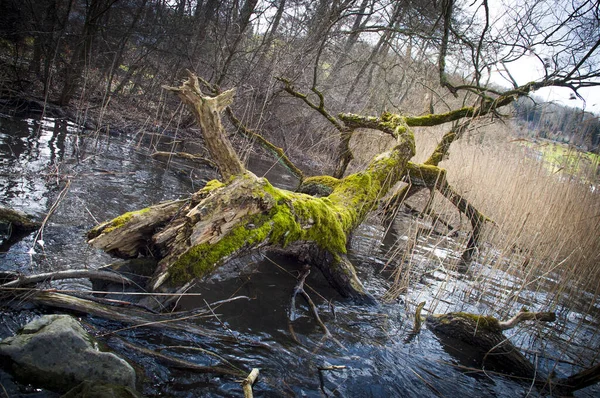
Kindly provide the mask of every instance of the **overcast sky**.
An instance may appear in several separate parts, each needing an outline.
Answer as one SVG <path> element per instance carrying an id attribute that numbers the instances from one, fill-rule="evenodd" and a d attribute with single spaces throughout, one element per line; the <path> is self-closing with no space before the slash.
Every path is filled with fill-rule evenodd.
<path id="1" fill-rule="evenodd" d="M 538 90 L 533 95 L 545 101 L 552 101 L 566 106 L 577 107 L 596 114 L 600 116 L 600 86 L 591 88 L 582 88 L 577 92 L 585 99 L 573 98 L 573 91 L 567 88 L 559 87 L 549 87 Z M 539 59 L 533 55 L 528 55 L 515 62 L 506 65 L 510 73 L 519 85 L 525 84 L 532 81 L 539 81 L 544 77 L 545 70 Z M 518 2 L 522 0 L 487 0 L 490 7 L 490 20 L 495 23 L 502 24 L 504 17 L 508 15 L 504 4 Z M 492 74 L 491 78 L 494 83 L 511 88 L 511 82 L 501 75 L 502 74 L 497 72 Z M 552 54 L 544 54 L 544 48 L 536 49 L 539 54 L 543 54 L 547 56 Z M 482 2 L 479 1 L 471 3 L 475 7 L 479 6 Z M 562 10 L 555 10 L 556 13 Z"/>

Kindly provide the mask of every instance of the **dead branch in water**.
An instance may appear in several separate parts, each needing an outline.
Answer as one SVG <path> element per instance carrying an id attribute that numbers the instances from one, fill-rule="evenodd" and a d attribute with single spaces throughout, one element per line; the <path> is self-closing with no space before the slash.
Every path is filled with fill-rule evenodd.
<path id="1" fill-rule="evenodd" d="M 511 318 L 506 321 L 499 321 L 499 325 L 501 330 L 505 330 L 510 329 L 516 326 L 520 323 L 529 320 L 533 320 L 543 322 L 554 322 L 556 319 L 556 314 L 553 312 L 531 312 L 522 310 Z"/>
<path id="2" fill-rule="evenodd" d="M 334 338 L 327 327 L 321 319 L 317 308 L 313 301 L 304 288 L 305 281 L 310 273 L 310 266 L 305 265 L 300 276 L 292 294 L 290 306 L 290 313 L 288 318 L 290 331 L 297 342 L 297 339 L 293 330 L 292 322 L 295 318 L 296 304 L 296 298 L 298 295 L 302 296 L 310 308 L 314 319 L 319 325 L 323 331 L 325 338 L 330 338 L 338 344 L 342 348 L 344 348 L 339 341 Z"/>
<path id="3" fill-rule="evenodd" d="M 121 344 L 125 347 L 156 359 L 167 366 L 183 369 L 190 371 L 202 373 L 210 373 L 226 375 L 239 376 L 243 374 L 241 370 L 237 369 L 227 362 L 226 361 L 227 367 L 221 366 L 206 366 L 200 365 L 181 359 L 160 353 L 150 349 L 129 342 L 120 338 L 113 338 L 119 340 L 119 344 Z"/>
<path id="4" fill-rule="evenodd" d="M 83 278 L 103 280 L 105 281 L 130 285 L 135 284 L 132 280 L 114 272 L 86 269 L 71 269 L 73 270 L 68 270 L 30 275 L 18 275 L 14 280 L 5 283 L 0 286 L 4 288 L 9 287 L 20 287 L 48 281 Z"/>
<path id="5" fill-rule="evenodd" d="M 253 398 L 253 395 L 252 386 L 256 381 L 259 375 L 259 369 L 257 368 L 253 368 L 249 375 L 244 379 L 241 383 L 245 398 Z"/>
<path id="6" fill-rule="evenodd" d="M 197 335 L 223 340 L 233 340 L 230 336 L 211 330 L 203 328 L 186 321 L 193 318 L 212 316 L 209 311 L 198 311 L 193 314 L 184 316 L 174 316 L 170 314 L 157 314 L 136 308 L 116 307 L 80 297 L 76 297 L 55 291 L 30 289 L 26 289 L 27 294 L 22 294 L 23 290 L 19 288 L 1 288 L 6 291 L 17 291 L 21 293 L 19 296 L 13 295 L 14 298 L 29 303 L 87 314 L 104 318 L 110 320 L 127 324 L 132 326 L 112 332 L 113 333 L 140 327 L 163 328 L 187 332 Z"/>
<path id="7" fill-rule="evenodd" d="M 198 155 L 191 154 L 186 152 L 171 152 L 157 151 L 152 153 L 151 157 L 160 159 L 165 158 L 170 159 L 174 157 L 179 159 L 188 160 L 199 164 L 203 166 L 208 166 L 212 168 L 217 169 L 217 165 L 211 160 Z"/>

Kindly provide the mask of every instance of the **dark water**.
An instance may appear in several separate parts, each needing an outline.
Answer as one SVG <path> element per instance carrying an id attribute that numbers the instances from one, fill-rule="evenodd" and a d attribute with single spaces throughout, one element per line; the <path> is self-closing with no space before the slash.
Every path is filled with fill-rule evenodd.
<path id="1" fill-rule="evenodd" d="M 426 300 L 424 314 L 463 311 L 504 316 L 526 306 L 531 310 L 556 310 L 560 319 L 553 328 L 526 326 L 507 334 L 516 345 L 525 348 L 543 376 L 555 371 L 560 377 L 581 370 L 575 364 L 593 359 L 599 345 L 597 299 L 585 292 L 567 300 L 536 288 L 523 287 L 520 278 L 474 263 L 471 276 L 456 274 L 448 265 L 459 257 L 453 238 L 435 236 L 420 239 L 413 253 L 410 288 L 391 303 L 363 307 L 341 299 L 314 270 L 307 281 L 322 318 L 336 340 L 326 339 L 303 301 L 298 299 L 294 322 L 289 322 L 290 296 L 302 265 L 276 255 L 257 255 L 232 262 L 192 291 L 203 295 L 184 298 L 179 302 L 179 310 L 187 310 L 234 296 L 247 296 L 251 300 L 238 300 L 213 309 L 219 317 L 194 321 L 235 338 L 227 340 L 211 340 L 188 333 L 138 328 L 120 332 L 106 338 L 107 344 L 136 363 L 142 382 L 140 390 L 148 396 L 243 396 L 236 378 L 193 373 L 164 366 L 156 360 L 133 352 L 122 344 L 124 340 L 203 365 L 216 365 L 218 360 L 192 348 L 208 349 L 247 371 L 258 366 L 262 373 L 254 389 L 256 396 L 353 397 L 492 397 L 537 396 L 538 391 L 527 382 L 516 381 L 496 374 L 466 371 L 478 363 L 469 349 L 455 342 L 438 340 L 425 326 L 417 336 L 410 337 L 415 306 Z M 41 219 L 52 210 L 42 233 L 33 233 L 18 242 L 1 248 L 0 269 L 27 273 L 84 267 L 96 268 L 114 261 L 111 257 L 86 245 L 85 233 L 99 221 L 164 200 L 185 197 L 216 176 L 213 172 L 174 161 L 168 164 L 150 158 L 152 150 L 186 149 L 169 138 L 141 134 L 131 137 L 79 131 L 74 124 L 59 119 L 18 119 L 2 117 L 0 121 L 0 203 L 37 215 Z M 381 299 L 390 285 L 390 265 L 384 266 L 397 244 L 406 241 L 405 231 L 413 220 L 408 214 L 399 214 L 389 234 L 376 222 L 366 223 L 353 235 L 351 255 L 369 291 Z M 281 187 L 292 189 L 297 181 L 279 164 L 253 157 L 247 167 Z M 1 337 L 7 337 L 33 316 L 35 312 L 12 313 L 2 309 Z M 96 334 L 119 329 L 124 326 L 92 317 L 81 318 Z M 60 288 L 87 290 L 93 288 L 88 281 L 60 282 Z M 9 377 L 3 373 L 0 380 L 14 397 L 27 389 L 9 383 Z M 591 397 L 600 395 L 597 387 L 578 392 L 576 396 Z M 52 393 L 29 390 L 29 395 L 48 396 Z M 332 365 L 344 367 L 336 370 L 318 370 Z M 552 285 L 552 274 L 544 281 Z"/>

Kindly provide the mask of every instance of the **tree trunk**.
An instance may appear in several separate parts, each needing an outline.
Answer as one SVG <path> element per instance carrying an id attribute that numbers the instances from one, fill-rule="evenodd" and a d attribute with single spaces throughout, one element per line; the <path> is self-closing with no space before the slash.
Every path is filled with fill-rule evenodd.
<path id="1" fill-rule="evenodd" d="M 181 87 L 174 89 L 191 109 L 202 126 L 207 146 L 223 174 L 223 182 L 213 180 L 185 202 L 168 202 L 135 212 L 127 213 L 95 228 L 89 234 L 91 245 L 124 257 L 132 257 L 149 252 L 161 260 L 149 286 L 153 291 L 162 287 L 176 289 L 208 274 L 228 260 L 246 251 L 268 246 L 287 247 L 293 243 L 292 252 L 319 267 L 327 279 L 343 296 L 363 300 L 371 300 L 346 256 L 347 237 L 363 221 L 370 210 L 377 206 L 379 200 L 404 174 L 408 160 L 414 155 L 414 136 L 401 119 L 385 122 L 387 127 L 395 132 L 397 144 L 392 150 L 376 157 L 364 171 L 338 180 L 332 177 L 307 179 L 306 183 L 316 183 L 327 186 L 331 193 L 326 197 L 316 197 L 275 188 L 266 180 L 244 170 L 236 155 L 219 159 L 230 144 L 225 135 L 209 131 L 211 125 L 221 132 L 219 113 L 232 99 L 233 91 L 225 92 L 214 98 L 205 97 L 199 90 L 197 79 L 192 75 Z"/>
<path id="2" fill-rule="evenodd" d="M 74 52 L 69 63 L 65 68 L 64 75 L 64 85 L 59 98 L 58 103 L 62 106 L 68 105 L 81 84 L 86 67 L 90 62 L 90 58 L 92 54 L 92 47 L 96 34 L 99 29 L 99 19 L 110 7 L 112 3 L 108 4 L 105 0 L 92 0 L 87 10 L 81 40 Z"/>

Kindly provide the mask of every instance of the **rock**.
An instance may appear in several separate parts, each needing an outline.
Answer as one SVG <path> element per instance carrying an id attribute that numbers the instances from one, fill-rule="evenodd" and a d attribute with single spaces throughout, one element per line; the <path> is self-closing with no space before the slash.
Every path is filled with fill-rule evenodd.
<path id="1" fill-rule="evenodd" d="M 134 389 L 136 377 L 134 369 L 123 359 L 112 353 L 99 351 L 97 342 L 82 327 L 73 317 L 66 315 L 45 315 L 27 324 L 18 335 L 7 338 L 0 343 L 0 356 L 7 357 L 11 360 L 12 368 L 17 378 L 24 382 L 60 392 L 65 392 L 75 387 L 85 380 L 126 386 Z"/>

